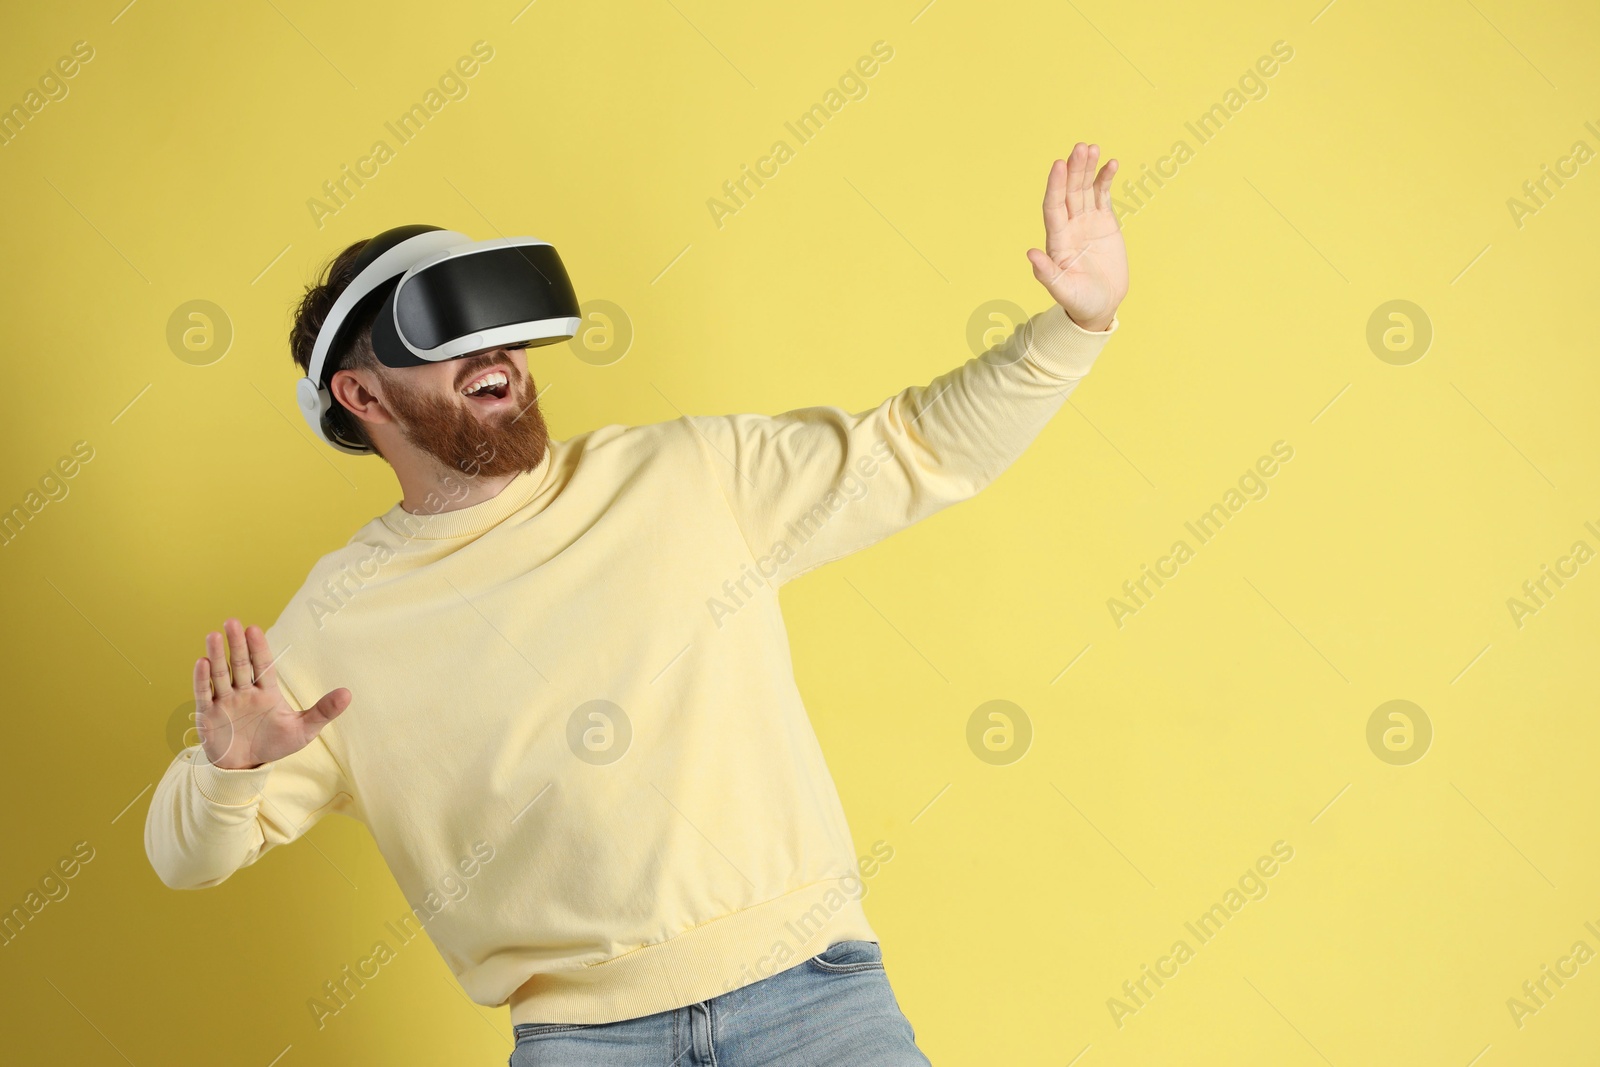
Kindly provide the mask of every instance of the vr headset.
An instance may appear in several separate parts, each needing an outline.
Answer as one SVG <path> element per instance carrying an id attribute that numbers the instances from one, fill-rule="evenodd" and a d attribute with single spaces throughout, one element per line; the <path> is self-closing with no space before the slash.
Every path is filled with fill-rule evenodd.
<path id="1" fill-rule="evenodd" d="M 368 241 L 354 263 L 355 277 L 334 303 L 317 335 L 307 375 L 297 383 L 297 404 L 317 437 L 345 454 L 370 454 L 371 448 L 339 436 L 329 417 L 338 405 L 327 385 L 337 368 L 329 356 L 349 341 L 368 310 L 377 305 L 371 340 L 378 361 L 388 367 L 403 368 L 454 359 L 490 348 L 542 346 L 573 338 L 580 324 L 580 311 L 570 280 L 553 245 L 533 237 L 518 237 L 476 241 L 461 233 L 427 225 L 408 225 L 387 230 Z"/>

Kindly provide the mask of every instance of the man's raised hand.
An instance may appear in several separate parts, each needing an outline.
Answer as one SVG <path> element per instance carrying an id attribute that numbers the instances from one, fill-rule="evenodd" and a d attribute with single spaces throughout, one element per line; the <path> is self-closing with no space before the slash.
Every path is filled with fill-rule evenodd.
<path id="1" fill-rule="evenodd" d="M 1129 287 L 1125 244 L 1111 202 L 1110 185 L 1118 163 L 1112 158 L 1094 175 L 1100 146 L 1078 142 L 1066 160 L 1055 160 L 1049 173 L 1043 207 L 1046 236 L 1045 249 L 1030 248 L 1027 253 L 1037 279 L 1080 327 L 1097 332 L 1108 328 Z"/>
<path id="2" fill-rule="evenodd" d="M 303 714 L 287 704 L 275 679 L 272 654 L 263 632 L 258 626 L 242 627 L 238 619 L 226 619 L 223 633 L 211 632 L 206 637 L 207 656 L 196 660 L 193 674 L 197 727 L 205 756 L 212 765 L 226 769 L 252 768 L 298 751 L 315 738 L 325 724 L 346 710 L 352 698 L 349 689 L 339 688 L 328 693 Z"/>

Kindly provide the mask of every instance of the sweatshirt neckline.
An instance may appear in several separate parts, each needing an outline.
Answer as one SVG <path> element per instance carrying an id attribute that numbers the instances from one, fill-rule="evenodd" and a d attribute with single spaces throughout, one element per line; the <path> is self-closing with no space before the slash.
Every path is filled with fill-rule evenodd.
<path id="1" fill-rule="evenodd" d="M 518 473 L 497 495 L 464 508 L 436 513 L 413 513 L 405 510 L 398 501 L 380 517 L 385 527 L 407 539 L 437 540 L 472 536 L 485 532 L 537 498 L 544 487 L 552 464 L 552 453 L 557 443 L 551 440 L 539 462 L 532 470 Z"/>

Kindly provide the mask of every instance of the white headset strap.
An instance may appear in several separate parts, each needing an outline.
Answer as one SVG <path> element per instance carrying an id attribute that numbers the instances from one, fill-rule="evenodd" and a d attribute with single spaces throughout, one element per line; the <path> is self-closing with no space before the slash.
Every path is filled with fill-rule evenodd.
<path id="1" fill-rule="evenodd" d="M 316 341 L 306 377 L 320 389 L 325 388 L 322 378 L 322 372 L 334 339 L 338 334 L 348 316 L 357 304 L 381 285 L 403 274 L 417 262 L 458 245 L 472 243 L 470 237 L 455 231 L 439 230 L 421 233 L 404 241 L 383 253 L 363 270 L 342 292 L 325 319 Z"/>

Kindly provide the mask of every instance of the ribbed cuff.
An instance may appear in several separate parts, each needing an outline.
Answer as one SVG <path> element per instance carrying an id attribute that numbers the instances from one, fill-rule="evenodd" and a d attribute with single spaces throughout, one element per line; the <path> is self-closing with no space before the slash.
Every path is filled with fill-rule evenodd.
<path id="1" fill-rule="evenodd" d="M 1029 322 L 1030 338 L 1027 345 L 1027 358 L 1054 376 L 1074 379 L 1082 377 L 1088 373 L 1101 349 L 1120 325 L 1116 315 L 1106 330 L 1098 332 L 1086 330 L 1073 321 L 1060 304 L 1052 304 L 1050 308 L 1033 316 Z"/>
<path id="2" fill-rule="evenodd" d="M 203 749 L 197 747 L 190 759 L 192 779 L 202 795 L 215 804 L 232 807 L 246 806 L 255 802 L 263 791 L 272 767 L 271 763 L 248 769 L 227 769 L 214 766 L 206 759 Z"/>

